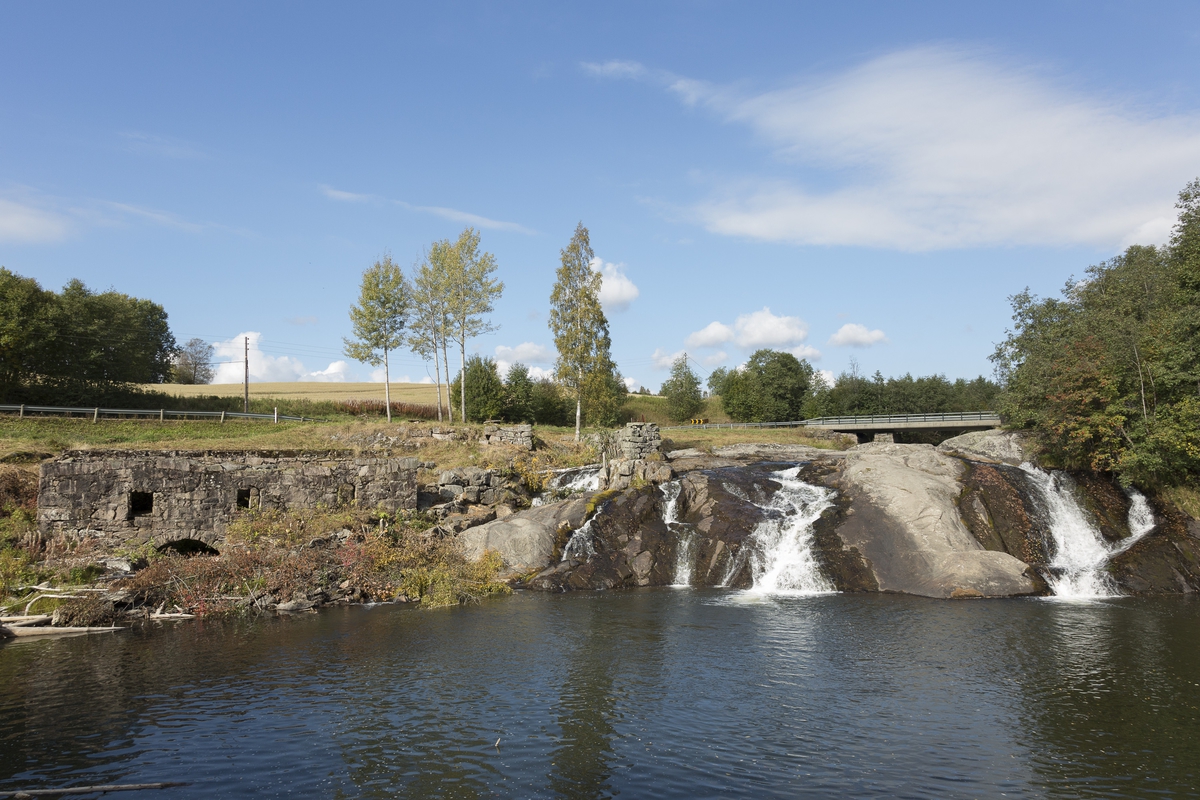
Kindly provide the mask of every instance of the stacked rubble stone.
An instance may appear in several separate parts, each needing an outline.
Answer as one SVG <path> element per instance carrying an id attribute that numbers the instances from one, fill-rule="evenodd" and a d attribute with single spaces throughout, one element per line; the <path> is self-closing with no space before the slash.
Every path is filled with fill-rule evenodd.
<path id="1" fill-rule="evenodd" d="M 490 505 L 510 499 L 511 492 L 506 486 L 504 479 L 490 470 L 474 467 L 465 467 L 441 472 L 438 483 L 438 493 L 444 501 L 465 504 L 479 504 Z"/>
<path id="2" fill-rule="evenodd" d="M 497 424 L 486 423 L 483 430 L 485 445 L 497 445 L 501 444 L 515 446 L 527 450 L 533 450 L 533 426 L 529 424 L 521 424 L 510 426 L 501 426 Z"/>
<path id="3" fill-rule="evenodd" d="M 637 460 L 644 459 L 660 450 L 661 438 L 658 425 L 654 423 L 636 422 L 629 422 L 618 435 L 618 445 L 622 458 L 626 460 Z"/>
<path id="4" fill-rule="evenodd" d="M 190 538 L 212 545 L 223 543 L 228 523 L 239 510 L 332 507 L 345 504 L 394 511 L 416 507 L 416 471 L 422 464 L 414 458 L 355 458 L 340 452 L 293 453 L 185 451 L 68 451 L 55 460 L 41 465 L 37 521 L 42 534 L 98 538 L 105 547 L 134 546 L 145 543 L 162 544 Z"/>

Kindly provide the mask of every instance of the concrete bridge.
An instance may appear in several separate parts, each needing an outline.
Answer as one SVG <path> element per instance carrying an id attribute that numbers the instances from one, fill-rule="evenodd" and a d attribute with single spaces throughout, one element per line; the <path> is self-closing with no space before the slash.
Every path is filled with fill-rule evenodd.
<path id="1" fill-rule="evenodd" d="M 1002 424 L 999 415 L 990 411 L 964 412 L 827 417 L 798 421 L 754 423 L 710 423 L 675 427 L 682 428 L 726 429 L 735 428 L 809 428 L 864 435 L 920 430 L 964 431 L 999 428 Z"/>

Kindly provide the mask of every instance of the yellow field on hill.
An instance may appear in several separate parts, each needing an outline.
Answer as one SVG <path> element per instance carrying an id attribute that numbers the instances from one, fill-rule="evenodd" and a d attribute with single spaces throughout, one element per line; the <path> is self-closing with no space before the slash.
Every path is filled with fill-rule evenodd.
<path id="1" fill-rule="evenodd" d="M 249 388 L 251 397 L 262 398 L 268 397 L 322 401 L 384 399 L 384 385 L 380 383 L 291 382 L 257 383 L 252 382 Z M 243 393 L 243 384 L 226 384 L 183 385 L 175 384 L 149 384 L 142 387 L 147 390 L 161 392 L 180 397 L 213 396 L 228 396 L 241 397 Z M 432 405 L 436 403 L 436 388 L 431 384 L 391 383 L 391 399 L 395 402 L 423 403 Z"/>

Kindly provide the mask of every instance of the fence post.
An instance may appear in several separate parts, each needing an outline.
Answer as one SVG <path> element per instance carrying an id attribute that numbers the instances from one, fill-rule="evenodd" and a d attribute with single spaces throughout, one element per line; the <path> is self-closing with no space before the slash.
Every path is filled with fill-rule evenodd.
<path id="1" fill-rule="evenodd" d="M 165 413 L 163 409 L 160 409 L 160 422 L 165 420 Z"/>
<path id="2" fill-rule="evenodd" d="M 25 404 L 21 404 L 19 412 L 19 418 L 23 418 L 24 416 Z"/>
<path id="3" fill-rule="evenodd" d="M 225 422 L 225 416 L 226 412 L 222 409 L 220 420 L 221 424 Z"/>
<path id="4" fill-rule="evenodd" d="M 94 410 L 93 422 L 96 423 L 98 422 L 99 410 L 100 410 L 97 406 Z"/>
<path id="5" fill-rule="evenodd" d="M 274 424 L 278 424 L 278 409 L 276 406 L 274 409 Z"/>

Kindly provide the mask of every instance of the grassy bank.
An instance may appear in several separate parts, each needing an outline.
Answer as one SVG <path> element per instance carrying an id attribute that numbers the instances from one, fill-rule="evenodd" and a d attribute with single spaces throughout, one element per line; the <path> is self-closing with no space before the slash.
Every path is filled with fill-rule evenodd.
<path id="1" fill-rule="evenodd" d="M 679 423 L 671 420 L 667 414 L 665 397 L 649 395 L 630 394 L 623 405 L 621 414 L 624 421 L 640 421 L 651 422 L 664 426 L 678 425 Z M 705 399 L 703 409 L 696 416 L 707 419 L 711 422 L 729 422 L 730 418 L 722 409 L 720 397 Z"/>

